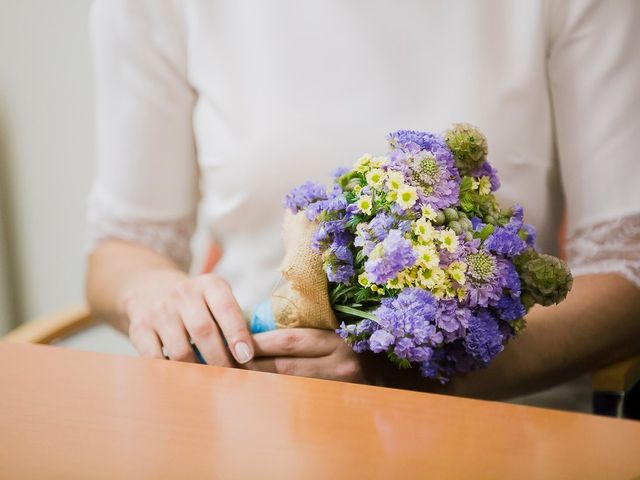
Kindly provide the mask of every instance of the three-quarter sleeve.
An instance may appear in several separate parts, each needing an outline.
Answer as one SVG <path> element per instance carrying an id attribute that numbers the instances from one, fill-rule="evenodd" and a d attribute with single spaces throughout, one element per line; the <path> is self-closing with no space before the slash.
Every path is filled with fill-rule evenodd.
<path id="1" fill-rule="evenodd" d="M 549 4 L 550 26 L 549 32 L 548 71 L 557 137 L 557 149 L 568 215 L 568 234 L 567 251 L 574 274 L 617 272 L 640 286 L 640 160 L 636 154 L 640 135 L 640 2 L 633 0 L 607 1 L 588 0 L 569 1 L 562 0 Z"/>
<path id="2" fill-rule="evenodd" d="M 192 126 L 192 116 L 195 94 L 188 82 L 186 40 L 181 2 L 169 0 L 96 0 L 91 15 L 91 26 L 96 82 L 96 137 L 97 175 L 89 198 L 88 215 L 88 241 L 90 251 L 103 239 L 116 238 L 144 245 L 173 259 L 183 267 L 187 267 L 190 257 L 189 241 L 194 229 L 198 197 L 198 174 Z"/>

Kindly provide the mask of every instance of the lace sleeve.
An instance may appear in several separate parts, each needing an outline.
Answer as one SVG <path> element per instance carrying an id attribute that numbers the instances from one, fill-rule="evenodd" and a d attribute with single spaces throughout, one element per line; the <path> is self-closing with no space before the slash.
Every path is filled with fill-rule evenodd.
<path id="1" fill-rule="evenodd" d="M 598 273 L 617 273 L 623 276 L 640 288 L 640 214 L 634 214 L 614 220 L 599 223 L 590 227 L 578 231 L 567 240 L 567 253 L 570 267 L 574 275 L 582 275 Z"/>
<path id="2" fill-rule="evenodd" d="M 139 221 L 118 217 L 112 214 L 96 201 L 90 203 L 88 211 L 87 236 L 87 243 L 86 248 L 88 253 L 94 250 L 100 242 L 109 239 L 118 239 L 142 245 L 170 258 L 174 261 L 184 270 L 188 270 L 191 260 L 190 240 L 195 228 L 195 218 L 184 218 L 173 221 L 165 220 L 145 220 Z"/>

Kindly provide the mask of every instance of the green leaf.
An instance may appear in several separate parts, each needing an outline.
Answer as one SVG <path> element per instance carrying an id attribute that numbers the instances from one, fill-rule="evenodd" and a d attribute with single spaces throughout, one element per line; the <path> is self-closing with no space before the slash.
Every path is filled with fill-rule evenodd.
<path id="1" fill-rule="evenodd" d="M 358 317 L 368 319 L 376 322 L 377 324 L 378 320 L 377 317 L 370 312 L 365 311 L 354 308 L 344 305 L 333 305 L 333 308 L 337 311 Z"/>
<path id="2" fill-rule="evenodd" d="M 470 191 L 471 191 L 473 183 L 473 178 L 469 176 L 464 176 L 462 179 L 460 186 L 460 192 L 463 193 Z"/>
<path id="3" fill-rule="evenodd" d="M 481 231 L 478 237 L 482 240 L 486 240 L 494 231 L 494 226 L 490 224 L 487 224 Z"/>
<path id="4" fill-rule="evenodd" d="M 354 216 L 350 218 L 346 225 L 348 229 L 354 230 L 358 224 L 363 222 L 364 221 L 364 217 L 360 215 L 354 215 Z"/>

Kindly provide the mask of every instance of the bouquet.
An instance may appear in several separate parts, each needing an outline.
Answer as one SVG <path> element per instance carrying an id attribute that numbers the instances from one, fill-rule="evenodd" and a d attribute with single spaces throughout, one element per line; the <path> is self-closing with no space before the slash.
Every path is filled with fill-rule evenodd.
<path id="1" fill-rule="evenodd" d="M 369 351 L 382 355 L 401 368 L 418 367 L 423 376 L 446 382 L 457 372 L 466 372 L 486 366 L 503 350 L 506 343 L 525 328 L 525 315 L 534 304 L 549 305 L 562 301 L 572 286 L 572 277 L 566 265 L 560 259 L 538 252 L 534 227 L 523 222 L 523 210 L 518 204 L 502 209 L 493 194 L 501 186 L 496 171 L 487 160 L 488 148 L 486 138 L 477 128 L 468 124 L 456 124 L 442 135 L 426 132 L 401 130 L 388 134 L 389 152 L 383 156 L 363 155 L 351 169 L 343 168 L 335 172 L 330 187 L 309 181 L 289 192 L 284 203 L 288 210 L 284 226 L 285 256 L 281 267 L 282 280 L 270 299 L 257 307 L 250 324 L 254 333 L 275 328 L 306 327 L 333 329 L 359 353 Z"/>

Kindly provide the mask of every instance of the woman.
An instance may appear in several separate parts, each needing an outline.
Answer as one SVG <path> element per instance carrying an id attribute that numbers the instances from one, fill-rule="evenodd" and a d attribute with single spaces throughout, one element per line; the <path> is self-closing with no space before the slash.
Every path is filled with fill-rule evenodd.
<path id="1" fill-rule="evenodd" d="M 351 381 L 381 380 L 385 384 L 428 390 L 436 387 L 413 373 L 399 375 L 376 361 L 357 356 L 332 332 L 303 329 L 249 335 L 242 313 L 269 295 L 278 278 L 277 266 L 283 252 L 279 236 L 283 194 L 306 179 L 322 179 L 337 165 L 348 165 L 364 151 L 384 152 L 384 134 L 400 128 L 440 131 L 456 121 L 474 122 L 488 135 L 491 161 L 499 170 L 503 186 L 498 193 L 502 203 L 522 203 L 529 223 L 536 225 L 542 250 L 554 252 L 563 209 L 568 213 L 568 257 L 576 277 L 570 297 L 559 306 L 531 311 L 526 334 L 509 346 L 488 369 L 455 380 L 446 391 L 477 396 L 506 396 L 541 388 L 640 351 L 640 324 L 634 316 L 640 307 L 640 194 L 635 146 L 640 134 L 640 60 L 635 50 L 640 41 L 640 6 L 637 2 L 561 1 L 520 2 L 512 1 L 450 3 L 433 1 L 365 2 L 339 0 L 302 2 L 138 0 L 97 0 L 92 19 L 97 78 L 97 149 L 99 170 L 90 201 L 91 254 L 86 285 L 93 312 L 126 332 L 142 356 L 179 360 L 195 361 L 191 339 L 209 364 Z M 222 247 L 223 255 L 214 274 L 188 276 L 189 244 L 198 213 L 202 229 Z"/>

